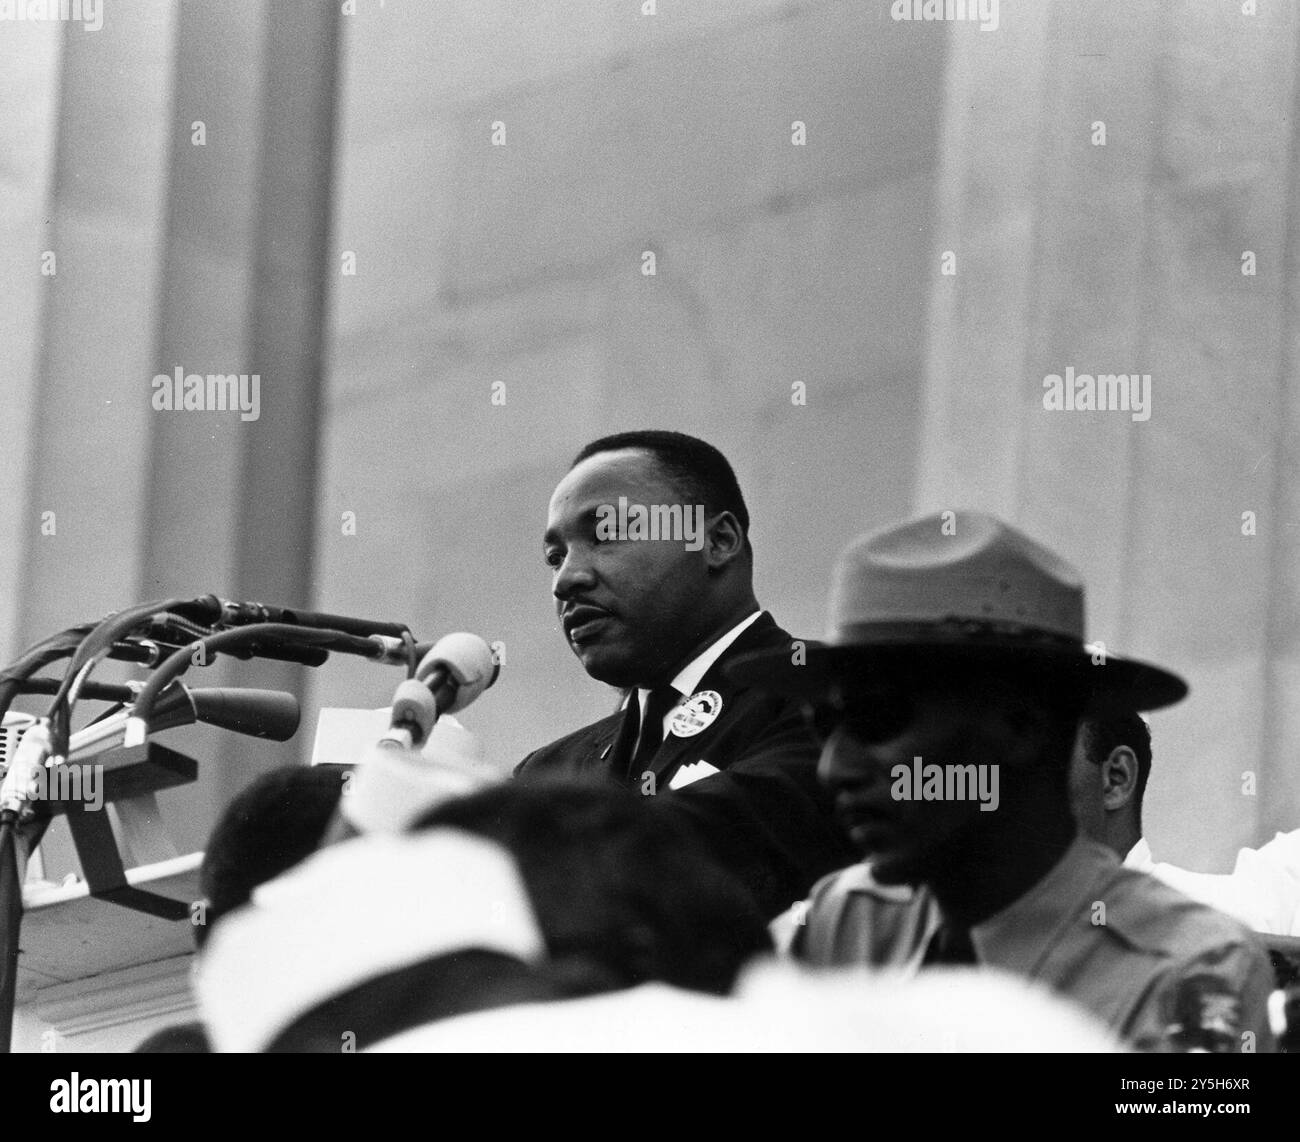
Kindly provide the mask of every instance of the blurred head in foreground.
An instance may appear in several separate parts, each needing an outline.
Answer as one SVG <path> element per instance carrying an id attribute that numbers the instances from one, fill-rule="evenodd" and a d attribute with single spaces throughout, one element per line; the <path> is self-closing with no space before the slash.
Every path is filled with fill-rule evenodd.
<path id="1" fill-rule="evenodd" d="M 200 886 L 206 906 L 195 933 L 200 948 L 214 923 L 248 901 L 255 887 L 286 872 L 325 844 L 361 833 L 401 833 L 413 819 L 443 801 L 501 779 L 483 763 L 477 740 L 448 714 L 440 718 L 422 751 L 367 748 L 357 740 L 334 752 L 351 763 L 328 762 L 275 769 L 256 777 L 231 801 L 211 831 L 200 873 Z M 367 728 L 372 743 L 378 733 L 373 718 Z M 386 711 L 376 711 L 380 722 L 386 725 Z"/>
<path id="2" fill-rule="evenodd" d="M 725 1054 L 863 1052 L 964 1052 L 1103 1053 L 1123 1050 L 1111 1035 L 1079 1008 L 1021 979 L 999 972 L 934 971 L 912 978 L 860 968 L 805 972 L 788 963 L 766 962 L 746 970 L 732 999 L 655 985 L 561 1002 L 479 1012 L 418 1027 L 375 1045 L 376 1052 L 523 1053 L 581 1052 L 590 1054 L 703 1052 Z"/>
<path id="3" fill-rule="evenodd" d="M 324 765 L 311 767 L 293 766 L 272 770 L 256 778 L 231 801 L 211 832 L 200 871 L 200 887 L 207 905 L 195 930 L 196 943 L 202 948 L 213 925 L 230 912 L 248 902 L 255 888 L 292 868 L 316 850 L 339 803 L 346 771 L 342 766 Z"/>
<path id="4" fill-rule="evenodd" d="M 454 830 L 429 830 L 417 836 L 376 835 L 355 838 L 319 851 L 282 876 L 255 889 L 248 904 L 229 915 L 213 930 L 197 965 L 195 984 L 200 1011 L 217 1051 L 352 1051 L 408 1028 L 468 1011 L 552 997 L 557 991 L 538 969 L 545 952 L 533 911 L 513 861 L 499 845 Z"/>
<path id="5" fill-rule="evenodd" d="M 519 867 L 541 929 L 553 973 L 573 992 L 609 990 L 655 981 L 717 994 L 727 994 L 745 961 L 772 948 L 767 929 L 747 890 L 715 861 L 698 836 L 653 803 L 625 790 L 557 782 L 502 785 L 437 807 L 416 826 L 454 828 L 495 840 L 511 853 Z"/>

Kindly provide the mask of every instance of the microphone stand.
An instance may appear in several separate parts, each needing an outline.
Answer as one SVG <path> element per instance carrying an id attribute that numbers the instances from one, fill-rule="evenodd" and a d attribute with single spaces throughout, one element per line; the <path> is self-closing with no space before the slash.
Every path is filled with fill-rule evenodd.
<path id="1" fill-rule="evenodd" d="M 11 1046 L 13 1013 L 17 981 L 22 900 L 17 851 L 18 837 L 14 822 L 0 817 L 0 932 L 4 933 L 0 945 L 0 1053 L 9 1053 Z M 84 623 L 70 628 L 31 647 L 10 667 L 0 674 L 0 718 L 4 715 L 26 680 L 45 666 L 63 657 L 70 657 L 96 624 Z"/>
<path id="2" fill-rule="evenodd" d="M 237 657 L 261 656 L 321 666 L 332 651 L 358 655 L 383 664 L 405 664 L 410 678 L 425 647 L 416 643 L 404 625 L 362 635 L 356 628 L 380 625 L 344 619 L 353 631 L 332 630 L 322 624 L 337 617 L 242 605 L 242 612 L 225 616 L 247 624 L 206 635 L 174 650 L 150 676 L 135 698 L 135 742 L 128 736 L 127 747 L 145 744 L 148 717 L 160 692 L 190 666 L 195 646 Z M 79 624 L 34 646 L 0 674 L 0 718 L 19 692 L 54 693 L 64 704 L 52 728 L 62 732 L 66 749 L 68 692 L 78 690 L 90 700 L 118 695 L 118 688 L 76 681 L 76 675 L 96 653 L 156 664 L 156 643 L 146 656 L 138 644 L 121 641 L 153 615 L 209 602 L 207 598 L 186 604 L 180 600 L 138 605 L 98 623 Z M 189 915 L 186 904 L 129 885 L 107 818 L 95 820 L 69 806 L 69 821 L 91 895 L 174 920 Z M 0 812 L 0 1054 L 10 1053 L 19 961 L 19 936 L 23 912 L 19 852 L 21 840 L 19 813 L 8 807 Z M 180 780 L 194 780 L 198 770 L 194 760 L 150 743 L 147 754 L 158 750 L 163 768 L 189 770 Z M 31 678 L 42 667 L 68 656 L 74 659 L 62 681 Z M 302 626 L 258 620 L 266 617 L 315 620 L 323 626 Z M 38 841 L 45 821 L 35 825 Z"/>
<path id="3" fill-rule="evenodd" d="M 19 947 L 18 935 L 22 917 L 22 897 L 18 866 L 17 845 L 18 841 L 13 822 L 0 819 L 0 929 L 6 935 L 0 950 L 0 1053 L 7 1053 L 11 1050 L 12 1027 L 18 969 Z"/>
<path id="4" fill-rule="evenodd" d="M 0 1055 L 12 1050 L 12 1030 L 17 987 L 20 931 L 23 912 L 19 846 L 23 841 L 17 813 L 10 809 L 0 811 Z M 76 659 L 90 637 L 116 619 L 124 629 L 121 614 L 99 623 L 80 623 L 29 648 L 17 661 L 0 673 L 0 718 L 7 712 L 15 697 L 25 691 L 40 693 L 65 691 L 73 671 L 62 681 L 32 678 L 38 671 L 64 657 Z M 184 904 L 129 886 L 106 819 L 88 833 L 85 828 L 78 830 L 69 816 L 80 858 L 84 855 L 94 863 L 97 856 L 105 864 L 108 884 L 95 894 L 117 899 L 121 903 L 175 918 L 179 906 L 181 918 L 189 912 Z M 156 649 L 118 641 L 114 634 L 108 635 L 106 651 L 110 656 L 154 664 Z M 160 608 L 145 604 L 128 613 L 137 623 Z M 101 697 L 107 689 L 91 683 L 82 688 L 87 698 Z M 97 863 L 93 872 L 94 880 L 102 883 L 105 871 Z M 166 754 L 195 766 L 192 760 L 168 750 Z M 36 840 L 43 834 L 46 821 L 35 825 Z M 93 869 L 83 867 L 89 884 Z"/>
<path id="5" fill-rule="evenodd" d="M 51 810 L 65 812 L 89 895 L 167 920 L 182 920 L 190 913 L 188 904 L 129 883 L 110 821 L 103 813 L 95 813 L 77 800 L 69 800 Z M 49 815 L 40 815 L 24 823 L 14 808 L 0 809 L 0 1053 L 10 1052 L 19 965 L 19 940 L 23 913 L 21 844 L 36 847 L 49 822 Z M 105 792 L 103 804 L 197 779 L 197 763 L 191 758 L 155 743 L 149 743 L 137 760 L 109 774 L 119 780 L 115 792 Z"/>

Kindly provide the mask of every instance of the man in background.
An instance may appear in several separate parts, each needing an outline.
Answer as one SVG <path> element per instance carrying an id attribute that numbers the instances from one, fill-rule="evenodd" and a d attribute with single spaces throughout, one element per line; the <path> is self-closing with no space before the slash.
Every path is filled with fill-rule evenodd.
<path id="1" fill-rule="evenodd" d="M 1082 720 L 1070 765 L 1071 802 L 1082 833 L 1112 849 L 1127 867 L 1152 874 L 1183 893 L 1234 916 L 1257 932 L 1300 937 L 1300 830 L 1279 834 L 1259 849 L 1240 849 L 1234 869 L 1230 874 L 1202 873 L 1155 861 L 1142 829 L 1142 806 L 1152 764 L 1151 730 L 1144 719 L 1137 713 L 1126 712 Z"/>

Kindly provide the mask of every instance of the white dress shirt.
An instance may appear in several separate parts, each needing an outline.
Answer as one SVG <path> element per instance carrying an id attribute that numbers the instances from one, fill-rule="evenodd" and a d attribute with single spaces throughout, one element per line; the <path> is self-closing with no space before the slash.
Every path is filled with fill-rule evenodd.
<path id="1" fill-rule="evenodd" d="M 671 685 L 685 698 L 690 697 L 701 680 L 716 661 L 737 638 L 760 617 L 763 612 L 760 608 L 748 616 L 716 640 L 678 672 L 671 681 Z M 638 689 L 641 715 L 643 719 L 651 691 L 647 689 Z M 662 718 L 663 739 L 668 737 L 673 709 Z"/>
<path id="2" fill-rule="evenodd" d="M 1234 916 L 1256 931 L 1279 935 L 1300 936 L 1300 829 L 1280 834 L 1259 849 L 1240 849 L 1233 872 L 1226 874 L 1199 873 L 1155 861 L 1146 838 L 1138 840 L 1124 860 L 1125 867 L 1149 873 L 1186 895 Z"/>

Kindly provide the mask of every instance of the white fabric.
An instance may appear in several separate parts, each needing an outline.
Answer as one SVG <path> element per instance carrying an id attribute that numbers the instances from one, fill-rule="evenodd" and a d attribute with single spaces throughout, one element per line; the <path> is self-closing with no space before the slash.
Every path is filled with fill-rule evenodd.
<path id="1" fill-rule="evenodd" d="M 374 836 L 357 838 L 326 848 L 280 877 L 256 888 L 251 904 L 220 920 L 196 964 L 195 986 L 200 1012 L 218 1051 L 258 1051 L 289 1024 L 322 1001 L 367 980 L 438 955 L 470 947 L 498 951 L 530 962 L 543 957 L 542 938 L 519 875 L 508 853 L 491 842 L 453 830 L 434 830 L 412 836 Z"/>
<path id="2" fill-rule="evenodd" d="M 1107 1033 L 1081 1010 L 1016 978 L 989 972 L 934 970 L 912 980 L 853 968 L 812 974 L 790 965 L 764 963 L 747 971 L 733 999 L 721 999 L 660 984 L 576 1000 L 520 1005 L 433 1022 L 371 1046 L 375 1052 L 680 1052 L 685 1044 L 691 1051 L 739 1053 L 772 1052 L 1024 1051 L 1106 1052 L 1120 1050 Z"/>
<path id="3" fill-rule="evenodd" d="M 441 716 L 420 752 L 390 744 L 372 744 L 360 757 L 340 800 L 340 814 L 361 833 L 398 833 L 407 829 L 421 816 L 443 802 L 499 783 L 504 777 L 483 763 L 478 739 L 448 715 Z"/>
<path id="4" fill-rule="evenodd" d="M 722 772 L 717 768 L 701 758 L 700 761 L 683 766 L 674 774 L 669 784 L 670 790 L 677 790 L 704 778 Z"/>
<path id="5" fill-rule="evenodd" d="M 1236 917 L 1256 931 L 1272 934 L 1300 936 L 1300 830 L 1276 834 L 1273 840 L 1258 849 L 1240 849 L 1233 872 L 1226 874 L 1199 873 L 1155 861 L 1148 843 L 1144 837 L 1134 845 L 1124 860 L 1124 866 L 1148 873 L 1188 896 Z"/>
<path id="6" fill-rule="evenodd" d="M 420 751 L 378 741 L 390 729 L 391 709 L 367 710 L 322 708 L 311 762 L 356 765 L 344 788 L 339 810 L 343 818 L 359 832 L 401 832 L 441 802 L 474 792 L 507 779 L 510 770 L 492 766 L 485 760 L 479 739 L 449 714 L 441 715 Z"/>

